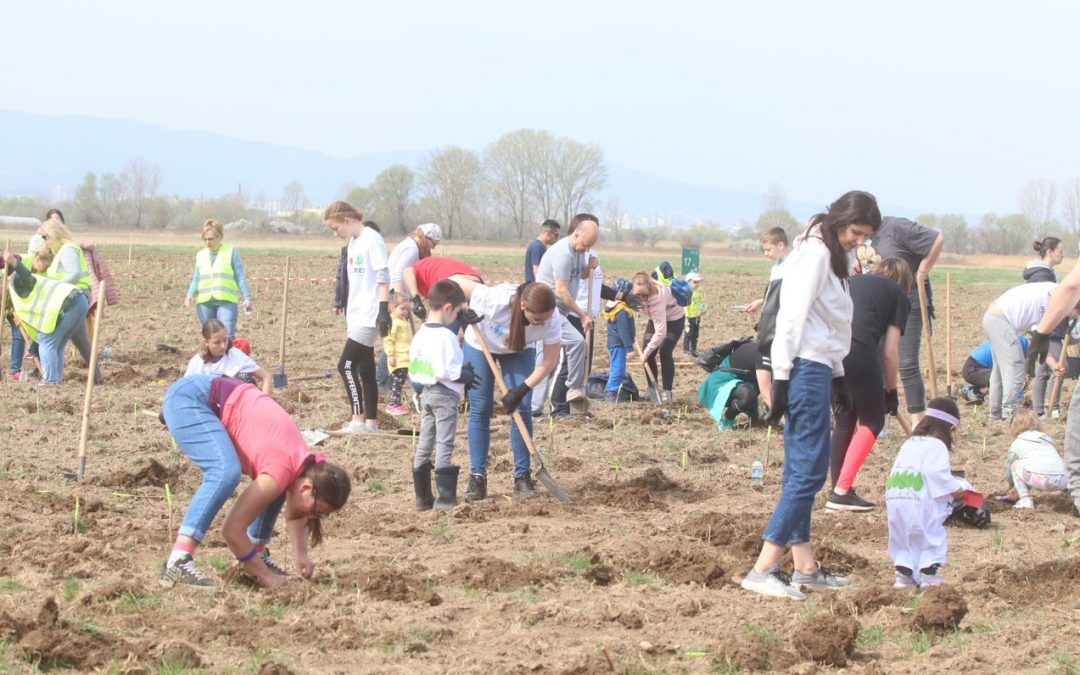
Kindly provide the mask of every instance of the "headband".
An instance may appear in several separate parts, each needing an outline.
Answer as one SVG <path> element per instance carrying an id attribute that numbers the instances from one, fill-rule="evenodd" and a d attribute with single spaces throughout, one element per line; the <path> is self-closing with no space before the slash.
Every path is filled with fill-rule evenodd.
<path id="1" fill-rule="evenodd" d="M 326 456 L 322 454 L 315 454 L 314 457 L 314 462 L 317 463 L 322 463 L 326 461 Z"/>
<path id="2" fill-rule="evenodd" d="M 926 416 L 935 418 L 946 422 L 955 427 L 959 426 L 960 422 L 959 418 L 939 409 L 932 408 L 928 408 L 926 412 Z"/>

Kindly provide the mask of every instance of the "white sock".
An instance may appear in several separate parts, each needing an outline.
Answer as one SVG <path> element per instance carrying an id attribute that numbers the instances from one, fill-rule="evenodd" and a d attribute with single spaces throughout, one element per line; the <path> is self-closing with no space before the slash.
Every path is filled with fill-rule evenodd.
<path id="1" fill-rule="evenodd" d="M 179 560 L 185 556 L 191 555 L 189 552 L 177 549 L 173 549 L 169 557 L 167 562 L 167 566 L 170 567 L 174 566 Z"/>

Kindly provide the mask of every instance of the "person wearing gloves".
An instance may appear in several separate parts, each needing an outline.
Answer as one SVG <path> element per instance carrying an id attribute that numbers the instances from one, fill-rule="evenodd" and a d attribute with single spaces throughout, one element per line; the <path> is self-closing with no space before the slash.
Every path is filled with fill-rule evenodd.
<path id="1" fill-rule="evenodd" d="M 384 240 L 378 232 L 364 225 L 363 215 L 347 202 L 335 201 L 328 206 L 324 214 L 324 219 L 330 229 L 340 238 L 347 242 L 348 299 L 345 310 L 347 331 L 347 340 L 338 364 L 351 410 L 351 419 L 342 426 L 341 431 L 352 433 L 369 433 L 378 431 L 378 395 L 374 349 L 377 339 L 388 335 L 393 322 L 388 308 L 389 286 L 388 257 Z"/>
<path id="2" fill-rule="evenodd" d="M 786 283 L 781 285 L 780 304 L 771 343 L 771 362 L 773 371 L 772 404 L 768 420 L 775 424 L 785 416 L 783 485 L 780 498 L 764 531 L 764 543 L 756 562 L 740 584 L 744 589 L 768 596 L 802 600 L 806 590 L 833 590 L 849 585 L 849 581 L 826 570 L 815 558 L 811 542 L 811 519 L 815 496 L 825 483 L 829 464 L 830 430 L 830 402 L 841 411 L 850 407 L 843 363 L 850 347 L 853 306 L 846 286 L 854 264 L 853 251 L 878 229 L 882 220 L 874 195 L 854 190 L 839 197 L 826 211 L 813 216 L 784 265 Z M 779 565 L 786 547 L 791 548 L 795 571 L 791 577 Z"/>
<path id="3" fill-rule="evenodd" d="M 671 403 L 673 399 L 672 393 L 675 373 L 674 356 L 675 347 L 685 327 L 685 314 L 683 308 L 679 306 L 669 286 L 653 279 L 648 272 L 637 272 L 632 278 L 633 293 L 641 300 L 649 319 L 645 329 L 645 345 L 640 356 L 640 361 L 652 374 L 652 383 L 661 385 L 659 395 L 661 404 Z M 657 376 L 656 358 L 658 354 L 660 361 L 660 377 Z"/>

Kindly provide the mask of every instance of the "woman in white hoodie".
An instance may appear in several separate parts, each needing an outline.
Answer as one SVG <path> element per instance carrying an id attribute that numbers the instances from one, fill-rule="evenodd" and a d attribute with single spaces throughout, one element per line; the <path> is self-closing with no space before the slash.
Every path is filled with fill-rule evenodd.
<path id="1" fill-rule="evenodd" d="M 1014 508 L 1034 508 L 1033 498 L 1029 494 L 1030 489 L 1045 491 L 1065 491 L 1068 485 L 1068 476 L 1064 462 L 1049 436 L 1042 432 L 1038 418 L 1031 409 L 1021 408 L 1014 413 L 1009 432 L 1016 438 L 1009 449 L 1005 464 L 1006 479 L 1012 487 L 1008 495 L 1016 500 Z"/>
<path id="2" fill-rule="evenodd" d="M 820 566 L 812 550 L 810 529 L 814 498 L 824 485 L 829 465 L 830 427 L 830 401 L 838 410 L 850 408 L 843 364 L 850 346 L 853 307 L 846 283 L 854 263 L 853 251 L 878 229 L 882 219 L 874 196 L 866 192 L 852 190 L 833 202 L 826 212 L 815 215 L 787 259 L 771 351 L 773 374 L 772 405 L 768 421 L 775 423 L 787 415 L 784 431 L 785 454 L 782 493 L 764 533 L 763 547 L 755 565 L 742 580 L 742 587 L 764 595 L 803 600 L 803 590 L 837 589 L 850 583 Z M 780 568 L 780 559 L 787 546 L 791 547 L 795 570 L 791 578 Z"/>

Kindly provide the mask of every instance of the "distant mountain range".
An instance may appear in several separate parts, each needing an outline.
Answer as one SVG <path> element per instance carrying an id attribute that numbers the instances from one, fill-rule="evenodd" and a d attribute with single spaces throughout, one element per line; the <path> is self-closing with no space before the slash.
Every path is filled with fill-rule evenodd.
<path id="1" fill-rule="evenodd" d="M 0 195 L 55 195 L 58 186 L 70 197 L 88 170 L 98 173 L 119 172 L 127 161 L 138 156 L 162 167 L 162 193 L 192 197 L 223 195 L 241 188 L 253 198 L 277 199 L 288 182 L 298 179 L 311 199 L 322 204 L 334 198 L 344 183 L 368 185 L 379 171 L 398 162 L 414 168 L 430 150 L 410 150 L 366 154 L 348 159 L 337 159 L 315 151 L 260 142 L 245 141 L 214 133 L 197 131 L 173 131 L 142 122 L 81 116 L 51 116 L 0 110 Z M 741 220 L 752 223 L 762 209 L 762 195 L 679 183 L 635 169 L 608 163 L 609 183 L 602 200 L 617 195 L 623 210 L 654 224 L 659 218 L 675 226 L 689 226 L 700 219 L 727 224 Z M 817 205 L 792 202 L 788 207 L 797 217 L 806 218 Z"/>

